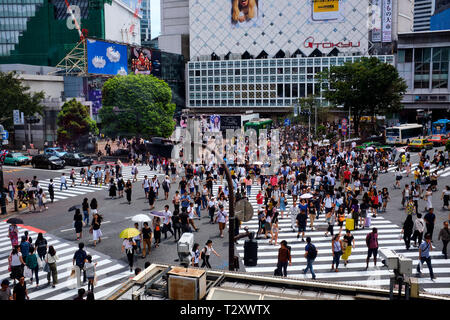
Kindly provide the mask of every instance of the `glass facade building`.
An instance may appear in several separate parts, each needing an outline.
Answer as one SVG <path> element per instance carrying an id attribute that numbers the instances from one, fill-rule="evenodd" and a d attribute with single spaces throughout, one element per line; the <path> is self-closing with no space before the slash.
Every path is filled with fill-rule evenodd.
<path id="1" fill-rule="evenodd" d="M 148 45 L 151 40 L 151 19 L 150 0 L 142 0 L 140 14 L 142 15 L 142 19 L 140 20 L 141 32 L 141 45 L 146 46 Z"/>
<path id="2" fill-rule="evenodd" d="M 79 35 L 71 20 L 64 0 L 0 0 L 0 64 L 15 63 L 49 66 L 55 66 L 76 44 L 79 40 Z M 76 10 L 75 15 L 79 17 L 82 27 L 89 36 L 100 38 L 105 38 L 104 7 L 105 2 L 111 4 L 111 0 L 71 0 L 69 4 L 78 6 L 79 10 Z"/>
<path id="3" fill-rule="evenodd" d="M 196 109 L 207 108 L 221 108 L 225 109 L 236 108 L 233 112 L 240 111 L 239 109 L 250 108 L 256 110 L 260 107 L 279 108 L 281 112 L 291 107 L 300 98 L 316 93 L 322 101 L 322 106 L 328 103 L 322 99 L 320 83 L 316 80 L 316 75 L 332 66 L 357 61 L 362 56 L 329 56 L 327 57 L 283 58 L 240 60 L 203 61 L 189 62 L 187 67 L 188 91 L 188 107 Z M 394 56 L 389 55 L 375 57 L 386 63 L 394 64 Z"/>

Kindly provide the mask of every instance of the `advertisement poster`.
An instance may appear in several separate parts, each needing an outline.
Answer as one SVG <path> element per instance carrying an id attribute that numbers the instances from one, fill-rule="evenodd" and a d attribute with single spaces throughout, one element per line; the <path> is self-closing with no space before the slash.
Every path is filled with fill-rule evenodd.
<path id="1" fill-rule="evenodd" d="M 161 55 L 159 51 L 147 48 L 137 47 L 130 47 L 129 62 L 130 72 L 136 74 L 142 74 L 153 75 L 159 77 L 161 76 L 161 70 L 160 61 Z"/>
<path id="2" fill-rule="evenodd" d="M 211 115 L 210 118 L 210 132 L 220 132 L 221 128 L 221 116 L 219 115 Z"/>
<path id="3" fill-rule="evenodd" d="M 344 17 L 343 12 L 343 4 L 342 0 L 311 0 L 311 17 L 313 22 L 318 22 L 343 21 Z"/>
<path id="4" fill-rule="evenodd" d="M 262 20 L 262 9 L 261 4 L 262 0 L 231 0 L 232 7 L 231 14 L 231 24 L 233 28 L 243 28 L 257 27 L 261 26 Z"/>
<path id="5" fill-rule="evenodd" d="M 392 13 L 393 15 L 392 8 L 392 0 L 384 0 L 383 3 L 383 15 L 382 20 L 383 18 L 382 31 L 382 42 L 392 42 L 392 35 L 391 37 L 392 29 Z"/>
<path id="6" fill-rule="evenodd" d="M 102 93 L 101 89 L 89 89 L 88 96 L 88 100 L 92 102 L 92 114 L 98 114 L 99 111 L 102 106 Z"/>
<path id="7" fill-rule="evenodd" d="M 370 24 L 372 32 L 372 42 L 381 42 L 381 22 L 382 18 L 381 16 L 382 0 L 372 0 L 370 22 Z"/>
<path id="8" fill-rule="evenodd" d="M 432 31 L 443 30 L 450 30 L 450 0 L 436 0 L 434 13 L 430 18 L 430 30 Z"/>
<path id="9" fill-rule="evenodd" d="M 88 73 L 94 74 L 115 75 L 127 75 L 127 46 L 98 40 L 88 39 L 87 44 Z"/>
<path id="10" fill-rule="evenodd" d="M 227 129 L 239 129 L 241 126 L 241 117 L 240 115 L 234 116 L 228 116 L 222 115 L 220 118 L 220 129 L 223 131 Z"/>

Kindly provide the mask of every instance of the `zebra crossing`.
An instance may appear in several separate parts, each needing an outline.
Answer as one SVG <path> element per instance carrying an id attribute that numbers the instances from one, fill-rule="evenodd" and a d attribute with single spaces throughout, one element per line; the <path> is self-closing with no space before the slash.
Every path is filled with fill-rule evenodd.
<path id="1" fill-rule="evenodd" d="M 305 237 L 309 236 L 319 252 L 313 266 L 317 280 L 338 282 L 345 284 L 359 285 L 389 289 L 390 276 L 392 272 L 382 265 L 380 256 L 377 257 L 377 267 L 373 266 L 373 257 L 370 262 L 368 270 L 365 270 L 367 253 L 366 236 L 375 226 L 378 230 L 379 246 L 389 248 L 402 255 L 413 260 L 413 276 L 416 276 L 418 249 L 413 247 L 407 250 L 403 241 L 400 237 L 401 228 L 379 214 L 376 218 L 372 218 L 371 228 L 360 229 L 352 231 L 355 241 L 355 246 L 349 259 L 349 263 L 345 267 L 341 258 L 339 272 L 331 272 L 332 257 L 331 248 L 331 236 L 326 237 L 325 232 L 328 225 L 325 221 L 325 215 L 321 214 L 319 218 L 314 221 L 315 230 L 311 230 L 309 217 Z M 297 238 L 297 230 L 293 230 L 291 224 L 291 217 L 287 216 L 292 203 L 292 197 L 286 194 L 288 202 L 283 219 L 279 213 L 279 229 L 277 246 L 269 243 L 270 239 L 257 239 L 258 245 L 258 257 L 257 266 L 244 268 L 246 272 L 269 275 L 273 275 L 278 259 L 279 242 L 286 240 L 291 248 L 292 266 L 288 266 L 288 277 L 304 279 L 311 279 L 311 274 L 304 275 L 303 270 L 306 266 L 306 260 L 304 256 L 306 243 Z M 450 260 L 445 260 L 440 250 L 431 251 L 433 271 L 437 279 L 431 281 L 427 266 L 422 267 L 422 275 L 419 279 L 420 289 L 430 293 L 450 295 Z M 253 184 L 250 196 L 248 198 L 254 209 L 255 213 L 250 221 L 242 223 L 241 228 L 246 227 L 251 231 L 257 232 L 258 224 L 256 196 L 260 188 L 258 184 Z M 241 259 L 244 259 L 244 247 L 245 239 L 237 241 L 236 249 Z M 213 185 L 213 191 L 216 196 L 219 185 Z M 339 233 L 339 226 L 334 225 L 334 234 Z M 345 223 L 341 235 L 345 235 Z"/>
<path id="2" fill-rule="evenodd" d="M 46 273 L 41 270 L 38 272 L 40 283 L 39 287 L 29 284 L 29 279 L 26 279 L 28 293 L 30 300 L 72 300 L 77 294 L 76 279 L 70 277 L 73 255 L 78 248 L 78 244 L 64 241 L 52 235 L 46 234 L 44 236 L 48 243 L 48 246 L 52 245 L 55 249 L 58 257 L 57 266 L 57 274 L 58 282 L 55 289 L 47 284 Z M 94 290 L 95 299 L 99 300 L 103 299 L 113 292 L 129 278 L 135 274 L 130 272 L 128 265 L 122 262 L 99 253 L 85 247 L 85 251 L 92 256 L 93 262 L 97 262 L 96 273 L 98 280 Z M 11 243 L 8 237 L 8 230 L 9 224 L 1 220 L 0 225 L 0 280 L 9 279 L 10 273 L 8 270 L 8 257 L 11 252 Z M 29 235 L 35 241 L 37 237 L 37 232 L 30 228 Z M 19 233 L 19 240 L 27 229 L 18 225 Z M 87 282 L 82 286 L 87 292 Z"/>
<path id="3" fill-rule="evenodd" d="M 450 167 L 447 167 L 443 169 L 438 170 L 438 166 L 434 165 L 436 164 L 431 164 L 430 169 L 430 173 L 435 173 L 439 176 L 441 177 L 445 177 L 450 176 Z M 395 166 L 391 166 L 386 170 L 390 173 L 395 173 L 398 167 L 399 166 L 394 165 Z M 414 170 L 418 167 L 419 163 L 412 163 L 411 166 L 410 174 L 413 175 Z M 406 169 L 402 168 L 401 174 L 405 174 L 407 173 Z"/>
<path id="4" fill-rule="evenodd" d="M 93 184 L 89 185 L 85 182 L 82 186 L 81 184 L 81 177 L 77 174 L 75 182 L 75 186 L 71 187 L 72 182 L 67 175 L 66 177 L 67 183 L 67 190 L 64 185 L 61 191 L 61 177 L 53 178 L 54 188 L 54 202 L 64 200 L 73 197 L 84 195 L 101 190 L 107 191 L 109 187 L 108 184 L 104 184 L 96 186 Z M 160 178 L 160 177 L 165 175 L 156 171 L 149 170 L 149 167 L 139 167 L 137 177 L 139 181 L 143 180 L 145 175 L 146 175 L 150 178 L 156 175 Z M 131 166 L 126 166 L 122 168 L 122 176 L 125 182 L 130 178 L 131 182 L 134 176 L 131 173 Z M 50 202 L 48 191 L 48 187 L 51 179 L 40 180 L 40 186 L 46 193 L 47 198 L 46 203 Z M 70 173 L 71 168 L 66 170 L 69 170 L 64 173 Z M 92 178 L 92 183 L 94 180 Z"/>

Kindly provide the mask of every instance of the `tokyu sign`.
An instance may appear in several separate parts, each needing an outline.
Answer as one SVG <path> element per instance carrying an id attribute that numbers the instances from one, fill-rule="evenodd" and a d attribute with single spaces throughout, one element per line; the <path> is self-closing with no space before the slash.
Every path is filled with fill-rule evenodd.
<path id="1" fill-rule="evenodd" d="M 356 42 L 350 42 L 352 41 L 346 42 L 315 42 L 314 38 L 311 36 L 304 41 L 304 46 L 307 48 L 317 48 L 317 49 L 321 48 L 325 49 L 334 48 L 343 48 L 360 47 L 360 41 Z"/>

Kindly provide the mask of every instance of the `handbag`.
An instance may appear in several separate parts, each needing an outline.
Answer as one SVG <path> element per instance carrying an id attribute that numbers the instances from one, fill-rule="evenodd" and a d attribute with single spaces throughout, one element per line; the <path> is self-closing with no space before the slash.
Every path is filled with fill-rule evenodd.
<path id="1" fill-rule="evenodd" d="M 75 270 L 75 266 L 72 266 L 71 272 L 69 278 L 75 278 L 76 271 Z"/>
<path id="2" fill-rule="evenodd" d="M 50 272 L 50 268 L 48 263 L 46 261 L 43 267 L 43 271 L 49 273 Z"/>
<path id="3" fill-rule="evenodd" d="M 40 269 L 42 268 L 42 261 L 38 256 L 37 258 L 37 262 L 39 270 Z"/>

